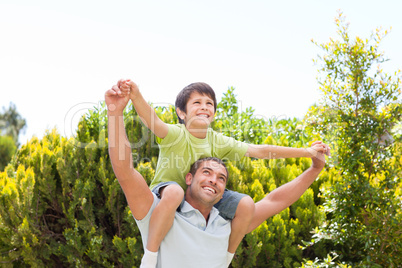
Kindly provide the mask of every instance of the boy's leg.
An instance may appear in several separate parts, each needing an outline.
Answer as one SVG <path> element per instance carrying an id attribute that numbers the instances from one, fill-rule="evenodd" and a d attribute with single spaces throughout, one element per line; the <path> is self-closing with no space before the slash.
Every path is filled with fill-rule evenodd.
<path id="1" fill-rule="evenodd" d="M 176 210 L 179 206 L 183 200 L 184 196 L 184 191 L 179 185 L 175 184 L 171 184 L 163 188 L 160 192 L 161 198 L 159 204 L 155 208 L 151 216 L 149 227 L 149 233 L 146 247 L 149 251 L 153 252 L 157 252 L 162 241 L 172 226 Z"/>
<path id="2" fill-rule="evenodd" d="M 248 196 L 244 196 L 240 201 L 237 207 L 236 212 L 231 224 L 231 234 L 229 239 L 229 243 L 228 252 L 230 253 L 234 253 L 244 237 L 247 232 L 254 215 L 255 205 L 253 199 Z"/>

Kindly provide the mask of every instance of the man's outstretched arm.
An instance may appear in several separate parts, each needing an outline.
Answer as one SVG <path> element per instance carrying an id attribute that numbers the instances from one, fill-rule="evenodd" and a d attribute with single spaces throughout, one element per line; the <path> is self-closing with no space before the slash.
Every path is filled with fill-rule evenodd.
<path id="1" fill-rule="evenodd" d="M 109 154 L 114 172 L 122 188 L 133 216 L 138 220 L 143 219 L 147 214 L 153 202 L 153 196 L 146 182 L 140 173 L 133 168 L 131 147 L 126 135 L 123 117 L 123 111 L 129 100 L 129 95 L 110 89 L 105 94 L 105 99 L 108 110 L 108 134 Z"/>
<path id="2" fill-rule="evenodd" d="M 290 206 L 300 198 L 302 194 L 306 191 L 315 180 L 324 167 L 325 165 L 325 155 L 320 154 L 316 157 L 312 158 L 312 166 L 309 168 L 299 176 L 293 180 L 277 188 L 255 204 L 255 215 L 249 227 L 248 232 L 252 231 L 269 218 Z M 328 149 L 329 153 L 329 148 L 325 145 Z"/>

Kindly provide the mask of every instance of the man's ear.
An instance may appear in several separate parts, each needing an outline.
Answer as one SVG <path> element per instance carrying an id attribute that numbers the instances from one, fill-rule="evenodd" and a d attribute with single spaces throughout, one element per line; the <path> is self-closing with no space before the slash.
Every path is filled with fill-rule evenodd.
<path id="1" fill-rule="evenodd" d="M 181 110 L 182 109 L 176 108 L 176 112 L 180 119 L 184 120 L 186 115 L 186 113 Z"/>
<path id="2" fill-rule="evenodd" d="M 187 187 L 188 186 L 190 186 L 192 181 L 193 177 L 191 173 L 187 173 L 186 177 L 185 178 Z"/>

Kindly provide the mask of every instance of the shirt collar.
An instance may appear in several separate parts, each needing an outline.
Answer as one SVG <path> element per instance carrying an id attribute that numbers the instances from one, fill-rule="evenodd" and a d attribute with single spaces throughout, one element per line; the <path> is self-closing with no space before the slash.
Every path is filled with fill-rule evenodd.
<path id="1" fill-rule="evenodd" d="M 189 213 L 193 211 L 198 211 L 198 213 L 202 215 L 200 211 L 191 206 L 187 201 L 183 200 L 183 201 L 180 206 L 180 213 Z M 208 223 L 211 222 L 213 222 L 218 215 L 219 215 L 219 210 L 214 207 L 212 207 L 211 211 L 210 211 Z"/>

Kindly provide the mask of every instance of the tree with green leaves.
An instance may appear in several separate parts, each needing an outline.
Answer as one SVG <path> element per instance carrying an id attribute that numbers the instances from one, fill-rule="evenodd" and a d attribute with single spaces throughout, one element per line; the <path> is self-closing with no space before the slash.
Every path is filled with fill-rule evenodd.
<path id="1" fill-rule="evenodd" d="M 26 120 L 23 118 L 21 116 L 17 111 L 15 104 L 11 103 L 10 104 L 7 110 L 4 106 L 3 110 L 0 114 L 0 133 L 3 137 L 5 135 L 13 138 L 16 144 L 18 143 L 18 138 L 21 132 L 25 130 L 26 124 Z"/>
<path id="2" fill-rule="evenodd" d="M 332 167 L 337 172 L 332 172 L 327 185 L 322 188 L 326 203 L 327 222 L 316 233 L 316 241 L 325 238 L 333 243 L 332 249 L 336 251 L 340 259 L 364 267 L 396 267 L 402 263 L 402 250 L 401 171 L 400 150 L 401 146 L 393 132 L 394 127 L 400 122 L 402 113 L 401 96 L 401 72 L 397 71 L 392 75 L 385 73 L 380 66 L 387 61 L 383 52 L 380 51 L 380 43 L 389 31 L 376 29 L 368 39 L 358 37 L 352 38 L 349 33 L 349 26 L 341 12 L 335 22 L 338 28 L 339 39 L 334 39 L 322 44 L 314 43 L 324 51 L 315 62 L 319 65 L 319 81 L 322 98 L 321 103 L 311 108 L 307 122 L 324 137 L 324 140 L 331 141 L 334 152 Z"/>
<path id="3" fill-rule="evenodd" d="M 6 165 L 9 163 L 16 151 L 18 146 L 18 138 L 21 131 L 23 131 L 26 126 L 26 122 L 17 111 L 16 106 L 12 103 L 10 103 L 8 110 L 4 107 L 2 112 L 0 114 L 0 171 L 3 171 Z"/>
<path id="4" fill-rule="evenodd" d="M 3 171 L 5 167 L 11 160 L 17 149 L 15 142 L 13 138 L 5 135 L 6 136 L 0 136 L 0 171 Z"/>

